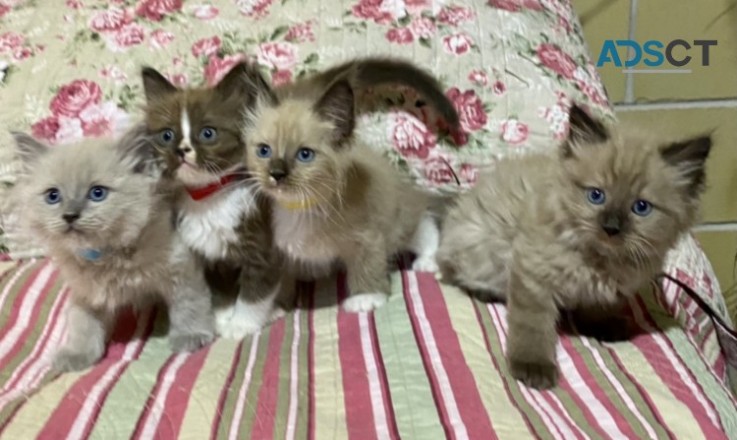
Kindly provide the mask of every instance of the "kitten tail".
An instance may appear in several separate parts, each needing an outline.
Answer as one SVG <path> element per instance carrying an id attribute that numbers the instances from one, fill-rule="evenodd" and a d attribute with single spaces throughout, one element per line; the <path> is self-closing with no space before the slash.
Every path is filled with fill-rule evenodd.
<path id="1" fill-rule="evenodd" d="M 326 86 L 341 80 L 348 79 L 356 89 L 362 89 L 389 84 L 399 84 L 417 90 L 440 114 L 458 143 L 457 135 L 462 133 L 458 114 L 452 102 L 443 92 L 440 84 L 434 77 L 410 62 L 398 59 L 386 58 L 362 58 L 364 59 L 353 60 L 337 66 L 317 75 L 313 80 Z"/>

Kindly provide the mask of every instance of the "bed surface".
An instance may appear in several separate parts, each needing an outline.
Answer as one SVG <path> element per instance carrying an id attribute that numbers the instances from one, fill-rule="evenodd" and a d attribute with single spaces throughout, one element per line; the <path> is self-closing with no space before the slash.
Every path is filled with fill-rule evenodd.
<path id="1" fill-rule="evenodd" d="M 103 362 L 88 371 L 59 375 L 48 373 L 49 359 L 65 337 L 65 309 L 68 293 L 51 262 L 39 257 L 39 243 L 18 234 L 12 207 L 4 204 L 2 189 L 14 183 L 17 171 L 7 130 L 25 130 L 55 145 L 119 132 L 140 117 L 141 91 L 138 75 L 142 64 L 152 65 L 180 84 L 213 83 L 240 58 L 254 58 L 277 84 L 353 56 L 386 53 L 410 58 L 438 75 L 460 112 L 469 143 L 458 149 L 434 133 L 435 116 L 408 90 L 382 90 L 362 95 L 360 135 L 431 191 L 450 194 L 472 186 L 479 172 L 492 166 L 500 156 L 556 146 L 567 131 L 567 105 L 573 98 L 601 117 L 612 117 L 602 86 L 588 56 L 579 25 L 568 0 L 500 0 L 476 1 L 382 0 L 228 0 L 214 1 L 142 0 L 41 2 L 30 0 L 0 0 L 0 216 L 10 254 L 0 256 L 0 438 L 63 438 L 418 438 L 583 438 L 737 438 L 737 411 L 726 377 L 729 369 L 710 319 L 672 283 L 645 291 L 630 303 L 628 315 L 635 333 L 629 342 L 606 344 L 576 335 L 563 335 L 557 351 L 563 375 L 560 388 L 542 392 L 523 388 L 508 376 L 503 355 L 506 338 L 505 307 L 476 302 L 428 274 L 395 271 L 390 303 L 371 314 L 345 314 L 334 305 L 346 294 L 342 278 L 301 286 L 300 308 L 255 337 L 240 341 L 219 340 L 197 353 L 172 355 L 166 342 L 166 317 L 157 309 L 123 313 Z M 685 237 L 669 256 L 666 271 L 696 290 L 727 321 L 724 302 L 709 262 L 692 237 Z M 369 113 L 390 104 L 395 110 Z"/>
<path id="2" fill-rule="evenodd" d="M 340 313 L 333 303 L 345 294 L 342 280 L 302 286 L 301 308 L 258 335 L 240 342 L 221 340 L 194 354 L 169 355 L 165 319 L 153 310 L 129 313 L 119 323 L 105 359 L 88 372 L 59 375 L 46 374 L 49 356 L 62 339 L 65 325 L 62 311 L 67 295 L 52 265 L 46 260 L 20 262 L 2 277 L 0 325 L 5 335 L 0 342 L 0 426 L 3 438 L 193 438 L 445 438 L 649 438 L 720 439 L 737 434 L 737 415 L 733 398 L 677 323 L 648 292 L 631 303 L 629 315 L 637 334 L 629 343 L 605 344 L 578 336 L 564 336 L 557 352 L 563 376 L 559 389 L 543 392 L 526 389 L 507 376 L 503 355 L 507 332 L 504 306 L 478 303 L 450 287 L 441 287 L 431 275 L 405 271 L 395 275 L 390 303 L 371 314 Z"/>

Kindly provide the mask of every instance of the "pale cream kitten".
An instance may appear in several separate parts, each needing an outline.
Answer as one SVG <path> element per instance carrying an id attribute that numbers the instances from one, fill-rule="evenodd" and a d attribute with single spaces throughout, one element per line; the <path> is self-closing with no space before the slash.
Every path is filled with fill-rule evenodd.
<path id="1" fill-rule="evenodd" d="M 400 250 L 412 250 L 419 256 L 414 268 L 435 270 L 434 254 L 437 247 L 438 235 L 436 225 L 426 212 L 427 198 L 406 179 L 379 153 L 364 145 L 355 145 L 352 135 L 355 123 L 353 89 L 348 81 L 338 80 L 316 101 L 304 98 L 290 97 L 279 99 L 264 81 L 252 77 L 249 82 L 258 88 L 258 104 L 248 112 L 243 132 L 247 145 L 247 164 L 260 189 L 274 201 L 273 222 L 275 243 L 301 275 L 322 276 L 341 266 L 346 267 L 349 297 L 343 304 L 345 310 L 356 312 L 372 310 L 386 302 L 389 289 L 389 258 Z"/>
<path id="2" fill-rule="evenodd" d="M 529 386 L 542 389 L 554 386 L 558 379 L 555 352 L 558 338 L 556 328 L 560 309 L 572 310 L 582 330 L 599 332 L 602 338 L 618 338 L 625 329 L 616 314 L 617 306 L 650 280 L 661 269 L 666 253 L 695 222 L 705 178 L 704 165 L 712 144 L 708 136 L 672 143 L 663 142 L 657 135 L 643 136 L 613 127 L 607 128 L 575 105 L 571 110 L 571 133 L 558 152 L 533 154 L 501 160 L 493 171 L 483 176 L 473 190 L 461 196 L 444 221 L 438 259 L 444 281 L 459 285 L 483 299 L 507 300 L 509 331 L 507 358 L 511 374 Z"/>
<path id="3" fill-rule="evenodd" d="M 55 356 L 54 368 L 61 371 L 84 369 L 103 357 L 107 337 L 117 312 L 126 305 L 140 306 L 161 299 L 168 305 L 170 326 L 169 335 L 171 348 L 176 351 L 196 350 L 214 338 L 209 291 L 203 277 L 203 271 L 192 254 L 174 231 L 171 204 L 161 179 L 158 167 L 152 160 L 152 148 L 141 126 L 136 128 L 119 141 L 90 140 L 77 144 L 48 148 L 25 134 L 13 133 L 27 173 L 14 189 L 13 197 L 18 197 L 22 220 L 42 242 L 70 288 L 70 302 L 68 312 L 68 340 Z"/>

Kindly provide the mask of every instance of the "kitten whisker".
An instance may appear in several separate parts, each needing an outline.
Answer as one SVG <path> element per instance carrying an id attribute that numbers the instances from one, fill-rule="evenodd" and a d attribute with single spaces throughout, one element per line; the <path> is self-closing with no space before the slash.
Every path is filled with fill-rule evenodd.
<path id="1" fill-rule="evenodd" d="M 336 191 L 334 186 L 329 185 L 334 182 L 319 180 L 317 179 L 312 182 L 326 189 L 330 192 L 336 197 L 337 201 L 338 207 L 343 207 L 343 195 L 341 191 Z"/>

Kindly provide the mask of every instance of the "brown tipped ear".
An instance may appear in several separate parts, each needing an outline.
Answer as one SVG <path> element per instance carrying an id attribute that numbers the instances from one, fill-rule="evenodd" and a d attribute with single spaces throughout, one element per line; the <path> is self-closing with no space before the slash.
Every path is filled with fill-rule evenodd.
<path id="1" fill-rule="evenodd" d="M 335 83 L 329 88 L 315 105 L 314 109 L 322 118 L 333 123 L 335 127 L 333 141 L 335 146 L 339 146 L 351 138 L 355 125 L 354 96 L 354 92 L 348 81 L 342 80 Z"/>
<path id="2" fill-rule="evenodd" d="M 232 68 L 215 87 L 215 90 L 226 100 L 234 99 L 246 105 L 246 107 L 251 107 L 255 106 L 258 99 L 263 99 L 272 104 L 276 103 L 277 99 L 271 87 L 255 64 L 250 64 L 245 62 L 241 62 Z"/>
<path id="3" fill-rule="evenodd" d="M 668 145 L 661 149 L 661 155 L 666 163 L 679 169 L 681 173 L 689 182 L 689 192 L 693 197 L 703 190 L 705 182 L 705 163 L 712 146 L 712 141 L 711 136 L 701 136 Z"/>
<path id="4" fill-rule="evenodd" d="M 126 164 L 130 165 L 130 170 L 134 173 L 140 173 L 155 177 L 160 177 L 162 169 L 159 156 L 155 152 L 155 147 L 144 123 L 141 123 L 134 126 L 130 129 L 117 141 L 116 146 L 117 150 Z"/>
<path id="5" fill-rule="evenodd" d="M 160 73 L 156 70 L 150 67 L 144 67 L 141 72 L 144 90 L 147 102 L 158 99 L 160 99 L 177 91 L 177 87 L 172 84 Z"/>
<path id="6" fill-rule="evenodd" d="M 41 156 L 49 150 L 48 146 L 38 141 L 28 134 L 20 132 L 10 132 L 15 141 L 17 154 L 24 164 L 27 167 L 36 161 Z"/>
<path id="7" fill-rule="evenodd" d="M 563 145 L 563 157 L 570 157 L 573 153 L 571 144 L 601 143 L 606 141 L 609 137 L 609 133 L 606 127 L 600 122 L 594 119 L 584 110 L 578 104 L 573 104 L 569 111 L 569 132 L 567 140 Z"/>

